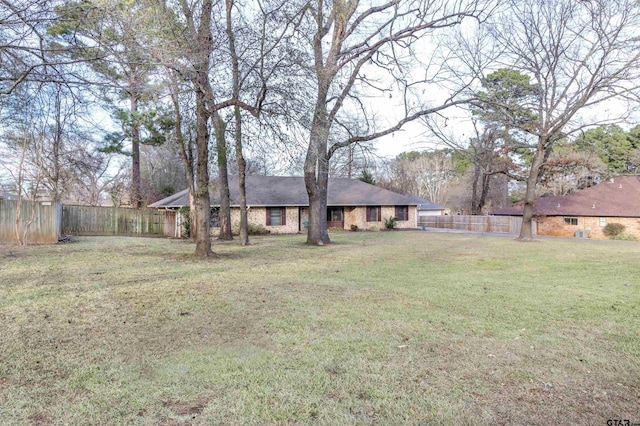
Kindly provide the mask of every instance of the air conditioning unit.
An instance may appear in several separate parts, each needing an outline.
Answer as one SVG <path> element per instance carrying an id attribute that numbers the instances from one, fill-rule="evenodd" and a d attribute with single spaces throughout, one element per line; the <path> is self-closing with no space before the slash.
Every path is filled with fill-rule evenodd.
<path id="1" fill-rule="evenodd" d="M 588 238 L 588 231 L 584 230 L 576 230 L 574 236 L 577 238 Z"/>

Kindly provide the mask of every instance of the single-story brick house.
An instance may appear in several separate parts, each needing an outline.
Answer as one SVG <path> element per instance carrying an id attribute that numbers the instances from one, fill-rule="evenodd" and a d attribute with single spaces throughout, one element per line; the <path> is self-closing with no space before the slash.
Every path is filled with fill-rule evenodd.
<path id="1" fill-rule="evenodd" d="M 328 226 L 349 230 L 355 227 L 366 230 L 373 227 L 383 228 L 385 219 L 397 217 L 396 228 L 417 228 L 417 206 L 424 203 L 414 197 L 400 194 L 357 180 L 346 178 L 330 178 L 328 185 L 328 201 L 327 216 Z M 246 177 L 246 188 L 249 224 L 262 225 L 269 233 L 286 234 L 304 232 L 308 219 L 308 197 L 303 177 L 259 176 L 251 175 Z M 152 208 L 175 210 L 190 204 L 188 190 L 184 190 L 148 206 Z M 232 226 L 236 227 L 240 220 L 240 216 L 237 177 L 229 176 L 231 200 L 231 218 Z M 211 190 L 212 214 L 212 236 L 219 232 L 217 225 L 217 215 L 219 200 L 217 191 Z M 176 214 L 176 222 L 181 223 L 180 214 Z"/>
<path id="2" fill-rule="evenodd" d="M 534 206 L 534 214 L 536 219 L 537 235 L 563 236 L 567 237 L 582 236 L 598 239 L 606 239 L 602 229 L 609 223 L 619 223 L 625 225 L 625 233 L 640 238 L 640 178 L 636 176 L 625 176 L 612 178 L 597 185 L 563 196 L 548 196 L 538 198 Z M 517 204 L 494 212 L 493 215 L 512 216 L 523 216 L 523 204 Z"/>

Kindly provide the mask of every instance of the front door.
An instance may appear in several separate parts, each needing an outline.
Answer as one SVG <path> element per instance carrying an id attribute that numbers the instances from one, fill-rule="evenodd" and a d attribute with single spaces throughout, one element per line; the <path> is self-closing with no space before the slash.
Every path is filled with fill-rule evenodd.
<path id="1" fill-rule="evenodd" d="M 334 227 L 336 228 L 340 228 L 344 229 L 344 207 L 328 207 L 327 212 L 327 226 L 330 228 Z"/>

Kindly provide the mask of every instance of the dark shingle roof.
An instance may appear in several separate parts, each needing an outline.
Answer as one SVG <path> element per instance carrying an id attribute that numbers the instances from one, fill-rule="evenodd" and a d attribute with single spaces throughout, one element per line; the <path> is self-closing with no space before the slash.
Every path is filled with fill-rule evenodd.
<path id="1" fill-rule="evenodd" d="M 640 178 L 633 176 L 617 177 L 599 184 L 565 196 L 551 196 L 538 198 L 534 206 L 535 215 L 556 216 L 588 216 L 611 217 L 640 217 Z M 504 215 L 517 216 L 523 214 L 523 206 L 521 202 L 512 206 L 495 211 L 493 215 Z"/>
<path id="2" fill-rule="evenodd" d="M 185 189 L 170 196 L 153 203 L 148 206 L 149 207 L 177 208 L 189 205 L 189 198 L 188 189 Z"/>
<path id="3" fill-rule="evenodd" d="M 303 177 L 255 176 L 246 176 L 247 206 L 308 206 L 308 197 Z M 328 206 L 341 206 L 390 205 L 416 205 L 423 204 L 414 197 L 400 194 L 357 180 L 346 178 L 330 178 L 328 185 Z M 188 194 L 186 189 L 171 196 L 149 205 L 149 207 L 164 208 L 174 208 L 189 205 Z M 229 180 L 232 206 L 239 206 L 237 177 L 230 175 Z M 212 205 L 219 205 L 217 190 L 210 190 Z"/>

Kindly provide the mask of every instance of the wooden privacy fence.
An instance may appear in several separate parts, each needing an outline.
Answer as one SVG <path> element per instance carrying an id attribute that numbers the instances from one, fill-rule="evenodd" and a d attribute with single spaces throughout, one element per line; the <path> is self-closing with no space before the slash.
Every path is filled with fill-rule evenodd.
<path id="1" fill-rule="evenodd" d="M 62 216 L 62 229 L 64 234 L 82 235 L 150 236 L 166 236 L 173 237 L 175 233 L 175 211 L 161 211 L 149 209 L 141 210 L 122 208 L 64 205 Z"/>
<path id="2" fill-rule="evenodd" d="M 522 217 L 500 216 L 455 215 L 445 215 L 443 216 L 424 216 L 419 219 L 419 226 L 444 229 L 461 230 L 476 232 L 501 233 L 517 235 L 520 231 L 522 223 Z"/>
<path id="3" fill-rule="evenodd" d="M 19 226 L 20 240 L 27 239 L 22 243 L 31 244 L 46 244 L 57 243 L 61 233 L 60 220 L 62 212 L 62 207 L 60 204 L 48 202 L 38 202 L 23 200 L 19 203 L 15 200 L 0 200 L 0 243 L 18 244 L 18 237 L 16 234 L 16 219 L 19 208 Z M 28 230 L 25 235 L 25 227 L 28 226 Z"/>

